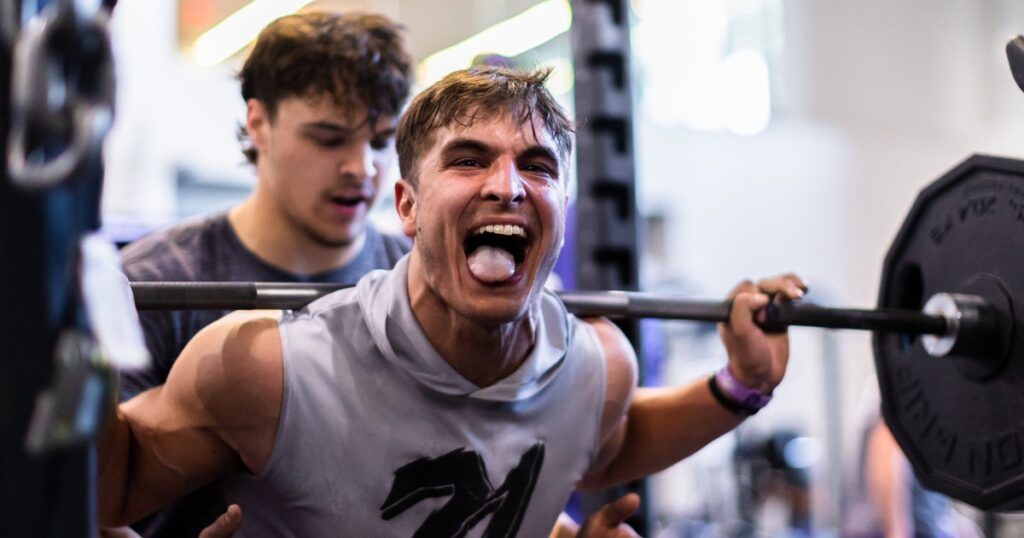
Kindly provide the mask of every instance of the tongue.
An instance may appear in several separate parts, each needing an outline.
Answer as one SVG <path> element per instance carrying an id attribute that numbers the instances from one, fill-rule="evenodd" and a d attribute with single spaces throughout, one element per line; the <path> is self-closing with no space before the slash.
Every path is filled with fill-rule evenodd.
<path id="1" fill-rule="evenodd" d="M 515 274 L 515 263 L 513 255 L 502 249 L 485 246 L 475 250 L 468 259 L 469 269 L 474 276 L 482 281 L 491 283 L 504 281 Z"/>

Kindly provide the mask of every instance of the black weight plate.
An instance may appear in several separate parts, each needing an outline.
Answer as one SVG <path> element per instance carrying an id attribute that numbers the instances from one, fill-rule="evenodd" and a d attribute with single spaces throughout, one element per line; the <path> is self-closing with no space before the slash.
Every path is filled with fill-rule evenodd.
<path id="1" fill-rule="evenodd" d="M 1024 510 L 1024 340 L 1021 336 L 1021 306 L 1015 299 L 1024 295 L 1024 161 L 975 154 L 920 192 L 885 259 L 878 306 L 919 310 L 932 294 L 940 292 L 969 293 L 985 297 L 996 310 L 1001 329 L 989 357 L 932 357 L 924 350 L 919 339 L 899 334 L 875 333 L 873 342 L 884 418 L 924 485 L 982 509 Z"/>

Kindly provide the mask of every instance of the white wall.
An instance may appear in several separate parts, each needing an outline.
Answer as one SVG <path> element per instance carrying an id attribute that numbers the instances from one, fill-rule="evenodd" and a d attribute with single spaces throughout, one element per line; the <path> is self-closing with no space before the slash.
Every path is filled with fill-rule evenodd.
<path id="1" fill-rule="evenodd" d="M 669 266 L 647 271 L 650 279 L 670 275 L 704 296 L 722 296 L 738 279 L 792 270 L 809 278 L 817 302 L 834 305 L 871 307 L 875 302 L 883 258 L 917 192 L 973 152 L 1024 155 L 1024 97 L 1011 78 L 1003 47 L 1012 33 L 1024 33 L 1024 3 L 1007 0 L 930 1 L 926 0 L 791 0 L 786 3 L 785 61 L 782 71 L 783 102 L 768 130 L 751 137 L 700 133 L 660 127 L 641 115 L 637 135 L 639 198 L 644 211 L 666 214 L 670 255 Z M 793 366 L 769 412 L 753 421 L 755 430 L 799 423 L 813 436 L 826 431 L 823 369 L 816 339 L 802 333 L 794 337 Z M 844 444 L 852 442 L 853 411 L 860 391 L 873 373 L 869 334 L 842 332 L 833 335 L 839 343 L 839 402 L 844 413 Z"/>

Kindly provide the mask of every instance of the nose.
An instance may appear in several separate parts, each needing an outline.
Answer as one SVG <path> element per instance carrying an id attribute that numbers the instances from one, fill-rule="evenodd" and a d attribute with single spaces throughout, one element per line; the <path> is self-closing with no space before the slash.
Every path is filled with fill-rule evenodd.
<path id="1" fill-rule="evenodd" d="M 344 175 L 360 181 L 362 181 L 376 176 L 378 171 L 378 165 L 376 159 L 378 152 L 368 141 L 356 144 L 353 144 L 351 148 L 343 154 L 339 167 L 339 171 Z"/>
<path id="2" fill-rule="evenodd" d="M 520 202 L 525 198 L 526 192 L 524 184 L 524 179 L 520 174 L 518 169 L 514 163 L 498 166 L 495 172 L 489 175 L 484 183 L 481 195 L 485 200 L 497 202 L 503 205 L 510 205 Z"/>

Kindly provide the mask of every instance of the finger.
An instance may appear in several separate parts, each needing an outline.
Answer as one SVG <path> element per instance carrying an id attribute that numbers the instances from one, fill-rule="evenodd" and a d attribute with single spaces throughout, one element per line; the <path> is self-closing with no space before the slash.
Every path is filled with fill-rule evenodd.
<path id="1" fill-rule="evenodd" d="M 201 531 L 198 538 L 228 538 L 234 535 L 240 528 L 242 520 L 241 508 L 236 504 L 231 504 L 224 513 L 219 517 L 210 525 Z"/>
<path id="2" fill-rule="evenodd" d="M 628 493 L 615 501 L 607 504 L 600 509 L 602 521 L 610 527 L 615 527 L 634 515 L 640 507 L 640 498 L 638 494 L 634 493 Z"/>
<path id="3" fill-rule="evenodd" d="M 743 280 L 734 287 L 729 293 L 727 297 L 731 299 L 737 296 L 738 294 L 746 292 L 753 292 L 757 291 L 757 288 L 751 280 Z"/>
<path id="4" fill-rule="evenodd" d="M 806 282 L 799 277 L 793 274 L 786 274 L 760 280 L 757 284 L 757 289 L 770 295 L 776 295 L 786 299 L 793 300 L 801 298 L 806 292 L 808 288 Z"/>
<path id="5" fill-rule="evenodd" d="M 642 538 L 631 526 L 625 524 L 621 524 L 616 530 L 615 538 Z"/>
<path id="6" fill-rule="evenodd" d="M 766 306 L 770 300 L 768 296 L 762 293 L 752 292 L 742 292 L 733 298 L 730 312 L 729 327 L 736 333 L 743 333 L 749 331 L 757 331 L 761 330 L 755 325 L 755 315 Z"/>

